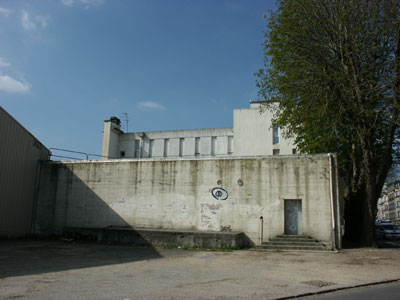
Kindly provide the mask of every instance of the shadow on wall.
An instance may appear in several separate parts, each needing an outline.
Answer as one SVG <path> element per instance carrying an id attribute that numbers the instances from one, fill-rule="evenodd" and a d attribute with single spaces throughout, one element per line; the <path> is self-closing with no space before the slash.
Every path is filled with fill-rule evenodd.
<path id="1" fill-rule="evenodd" d="M 174 224 L 171 218 L 164 227 L 157 223 L 165 217 L 173 218 L 173 214 L 179 210 L 180 215 L 185 221 L 194 216 L 187 215 L 186 198 L 181 197 L 182 206 L 169 206 L 164 210 L 165 203 L 152 202 L 150 198 L 164 199 L 158 194 L 165 192 L 170 194 L 179 193 L 186 195 L 193 193 L 193 186 L 197 185 L 197 179 L 189 178 L 178 184 L 170 175 L 177 171 L 172 172 L 169 164 L 160 163 L 161 171 L 156 172 L 146 168 L 136 162 L 123 163 L 119 162 L 112 162 L 102 163 L 87 162 L 83 163 L 47 163 L 43 164 L 41 175 L 41 184 L 37 203 L 36 224 L 35 233 L 42 235 L 67 235 L 76 238 L 88 238 L 96 240 L 154 245 L 176 245 L 192 247 L 214 248 L 227 247 L 243 247 L 250 246 L 251 242 L 243 232 L 233 232 L 229 230 L 213 231 L 201 231 L 194 229 L 179 229 L 186 227 Z M 175 184 L 183 189 L 176 192 L 170 191 Z M 131 227 L 138 223 L 146 228 Z M 208 213 L 216 216 L 216 211 Z M 142 201 L 143 206 L 136 205 Z M 145 166 L 153 168 L 153 164 Z M 152 173 L 157 173 L 158 178 Z"/>
<path id="2" fill-rule="evenodd" d="M 143 239 L 139 247 L 131 247 L 116 245 L 108 245 L 84 242 L 67 242 L 60 240 L 52 240 L 11 240 L 0 241 L 0 278 L 69 270 L 123 263 L 160 258 L 161 256 L 156 249 Z M 62 236 L 69 227 L 81 226 L 102 228 L 113 225 L 133 229 L 92 191 L 89 187 L 73 174 L 73 171 L 60 164 L 43 163 L 35 216 L 35 233 L 43 237 Z M 100 215 L 95 215 L 88 219 L 83 218 L 88 211 L 94 212 L 99 211 Z M 78 238 L 92 240 L 97 237 L 83 234 Z M 73 204 L 69 203 L 70 199 L 74 199 Z M 59 168 L 63 168 L 63 172 L 58 172 Z M 73 184 L 75 189 L 70 189 Z"/>

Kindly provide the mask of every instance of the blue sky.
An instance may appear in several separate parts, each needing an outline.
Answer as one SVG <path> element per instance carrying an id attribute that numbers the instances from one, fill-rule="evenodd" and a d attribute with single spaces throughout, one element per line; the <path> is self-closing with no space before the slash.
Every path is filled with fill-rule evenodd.
<path id="1" fill-rule="evenodd" d="M 247 0 L 40 0 L 34 1 L 0 0 L 0 105 L 5 109 L 47 146 L 101 154 L 103 121 L 111 116 L 117 116 L 123 119 L 122 113 L 128 113 L 130 131 L 146 131 L 180 129 L 232 127 L 232 109 L 249 107 L 249 99 L 257 99 L 254 73 L 263 66 L 263 31 L 266 27 L 264 16 L 268 9 L 273 9 L 275 1 Z"/>

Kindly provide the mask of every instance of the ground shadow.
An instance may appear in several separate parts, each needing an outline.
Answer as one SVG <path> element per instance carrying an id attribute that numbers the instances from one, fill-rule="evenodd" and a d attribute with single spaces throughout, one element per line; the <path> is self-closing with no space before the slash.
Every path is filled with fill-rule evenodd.
<path id="1" fill-rule="evenodd" d="M 396 249 L 396 248 L 400 249 L 400 240 L 376 240 L 376 247 L 379 248 L 387 248 Z M 367 247 L 371 247 L 370 246 L 366 246 L 356 242 L 348 241 L 343 241 L 342 249 L 358 249 Z"/>
<path id="2" fill-rule="evenodd" d="M 0 278 L 28 275 L 71 270 L 117 264 L 128 263 L 145 260 L 161 258 L 160 254 L 153 248 L 149 246 L 113 245 L 108 245 L 104 243 L 95 242 L 73 241 L 64 241 L 55 239 L 39 240 L 5 240 L 0 242 Z"/>
<path id="3" fill-rule="evenodd" d="M 386 239 L 382 240 L 378 240 L 376 241 L 378 248 L 395 248 L 400 249 L 400 240 L 391 240 Z"/>
<path id="4" fill-rule="evenodd" d="M 118 226 L 135 230 L 104 201 L 94 192 L 92 187 L 101 185 L 104 189 L 113 188 L 112 182 L 101 182 L 96 175 L 96 165 L 88 163 L 89 165 L 56 163 L 47 162 L 42 164 L 37 196 L 34 205 L 34 232 L 36 236 L 47 238 L 46 240 L 6 240 L 0 242 L 0 278 L 59 271 L 131 262 L 160 258 L 161 256 L 158 252 L 150 243 L 143 239 L 140 247 L 136 246 L 109 245 L 94 242 L 79 242 L 74 238 L 68 242 L 59 238 L 65 237 L 66 229 L 71 227 L 94 228 L 106 228 L 110 226 Z M 85 168 L 87 178 L 83 178 L 84 182 L 75 173 L 74 168 Z M 57 239 L 47 239 L 49 237 L 57 237 Z M 123 199 L 116 199 L 116 201 L 123 201 Z M 129 240 L 124 242 L 129 244 Z"/>

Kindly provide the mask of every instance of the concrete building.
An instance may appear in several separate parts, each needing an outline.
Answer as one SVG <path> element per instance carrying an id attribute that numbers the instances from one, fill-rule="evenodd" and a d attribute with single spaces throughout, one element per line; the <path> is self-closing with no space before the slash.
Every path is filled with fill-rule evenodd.
<path id="1" fill-rule="evenodd" d="M 258 245 L 262 242 L 281 234 L 300 235 L 309 235 L 322 242 L 329 248 L 340 248 L 340 213 L 337 163 L 334 155 L 322 155 L 302 156 L 294 155 L 288 156 L 204 158 L 194 159 L 185 158 L 171 159 L 157 158 L 142 160 L 131 159 L 76 162 L 51 162 L 43 164 L 39 191 L 36 228 L 37 233 L 61 234 L 71 228 L 106 228 L 113 227 L 138 229 L 143 228 L 159 230 L 193 230 L 205 232 L 243 232 L 247 237 L 251 245 Z"/>
<path id="2" fill-rule="evenodd" d="M 134 231 L 141 229 L 172 232 L 171 236 L 183 231 L 191 231 L 212 236 L 219 234 L 244 236 L 247 245 L 258 245 L 278 235 L 308 235 L 325 244 L 328 249 L 341 248 L 340 208 L 338 170 L 336 156 L 331 154 L 311 155 L 292 155 L 294 149 L 291 142 L 282 138 L 279 128 L 272 126 L 271 115 L 259 113 L 259 103 L 252 103 L 250 109 L 234 110 L 234 128 L 134 133 L 123 133 L 116 118 L 105 122 L 104 150 L 107 157 L 125 158 L 94 161 L 53 162 L 47 160 L 50 151 L 1 108 L 0 113 L 0 235 L 8 237 L 22 236 L 32 232 L 39 234 L 62 234 L 72 227 L 81 232 L 92 229 L 122 228 Z"/>
<path id="3" fill-rule="evenodd" d="M 268 111 L 260 113 L 260 102 L 250 102 L 250 109 L 238 109 L 233 112 L 233 128 L 223 128 L 145 132 L 132 132 L 124 133 L 120 127 L 120 119 L 113 117 L 104 122 L 103 148 L 102 153 L 104 159 L 115 159 L 133 158 L 137 159 L 150 158 L 175 158 L 182 157 L 195 159 L 205 157 L 235 157 L 265 155 L 289 155 L 296 154 L 296 150 L 292 140 L 284 137 L 280 129 L 272 123 L 272 113 Z"/>
<path id="4" fill-rule="evenodd" d="M 35 200 L 37 193 L 37 183 L 40 170 L 40 161 L 48 160 L 49 154 L 49 150 L 37 139 L 16 120 L 0 106 L 0 237 L 20 237 L 31 233 L 32 223 L 34 222 Z"/>

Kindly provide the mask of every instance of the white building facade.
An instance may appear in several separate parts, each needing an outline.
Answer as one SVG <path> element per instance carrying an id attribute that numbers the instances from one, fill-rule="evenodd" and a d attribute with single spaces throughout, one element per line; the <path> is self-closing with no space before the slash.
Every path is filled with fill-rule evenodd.
<path id="1" fill-rule="evenodd" d="M 382 221 L 386 221 L 391 222 L 395 224 L 400 224 L 400 180 L 395 180 L 384 185 L 381 196 L 378 201 L 378 205 L 377 220 Z"/>
<path id="2" fill-rule="evenodd" d="M 150 132 L 130 132 L 124 133 L 120 128 L 120 119 L 113 117 L 104 122 L 104 130 L 102 155 L 104 159 L 115 159 L 134 158 L 138 159 L 153 158 L 177 158 L 182 157 L 189 158 L 222 157 L 229 156 L 233 157 L 265 155 L 287 155 L 296 154 L 296 149 L 291 139 L 284 138 L 280 129 L 272 123 L 272 112 L 268 111 L 260 112 L 260 102 L 250 102 L 250 109 L 238 109 L 233 112 L 233 128 L 221 128 L 190 130 L 156 131 Z"/>

